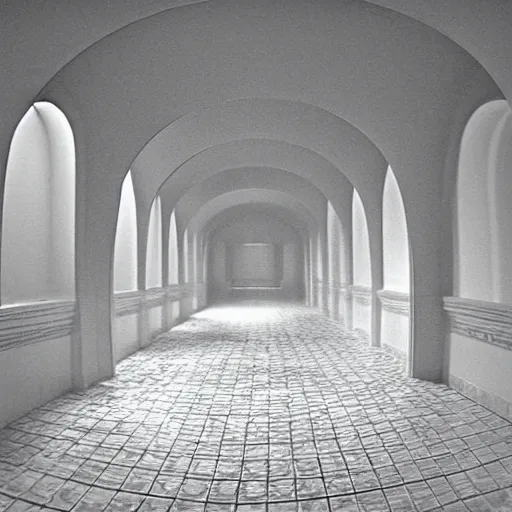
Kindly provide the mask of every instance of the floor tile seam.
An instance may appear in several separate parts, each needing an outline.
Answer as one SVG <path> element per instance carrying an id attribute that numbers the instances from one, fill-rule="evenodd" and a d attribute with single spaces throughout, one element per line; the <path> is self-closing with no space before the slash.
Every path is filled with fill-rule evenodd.
<path id="1" fill-rule="evenodd" d="M 192 464 L 192 461 L 194 457 L 194 455 L 197 451 L 198 447 L 198 444 L 196 444 L 196 447 L 194 452 L 190 458 L 190 461 L 186 471 L 185 476 L 189 474 L 188 473 Z M 179 488 L 178 488 L 176 497 L 178 496 L 180 492 L 182 487 L 185 480 L 185 477 L 181 482 Z M 203 423 L 203 426 L 201 432 L 201 436 L 204 431 L 206 423 Z"/>
<path id="2" fill-rule="evenodd" d="M 242 479 L 239 479 L 235 495 L 235 502 L 238 503 L 238 499 L 240 494 L 241 480 Z M 248 420 L 245 424 L 244 435 L 244 442 L 247 438 L 247 434 L 250 422 Z M 244 443 L 244 450 L 242 454 L 241 461 L 241 466 L 242 468 L 241 470 L 242 472 L 245 460 L 245 441 Z M 253 391 L 252 386 L 251 388 L 251 401 L 252 403 Z M 254 380 L 254 376 L 253 375 L 252 380 Z M 241 478 L 241 473 L 240 476 Z"/>
<path id="3" fill-rule="evenodd" d="M 479 467 L 483 467 L 485 464 L 480 463 L 479 465 L 469 469 L 462 470 L 462 468 L 461 468 L 461 472 L 467 472 L 473 470 L 471 469 L 476 469 Z M 496 483 L 494 479 L 489 473 L 489 475 L 495 483 Z M 369 459 L 370 463 L 372 466 L 373 468 L 373 465 L 371 461 L 371 459 Z M 420 469 L 418 467 L 418 469 L 421 475 L 422 474 Z M 457 472 L 455 472 L 451 474 L 457 474 Z M 352 482 L 352 484 L 355 490 L 355 487 Z M 413 461 L 417 460 L 419 459 L 413 459 Z M 394 465 L 395 467 L 397 466 L 395 465 Z M 341 447 L 340 450 L 341 452 Z M 346 464 L 346 459 L 345 462 Z M 350 476 L 350 471 L 349 474 Z M 342 451 L 341 453 L 343 453 Z M 352 481 L 352 479 L 350 480 Z M 426 480 L 425 478 L 424 480 Z M 347 466 L 348 468 L 348 465 Z"/>
<path id="4" fill-rule="evenodd" d="M 55 441 L 69 441 L 75 444 L 90 446 L 97 446 L 91 442 L 81 442 L 81 439 L 77 440 L 68 437 L 54 436 L 49 436 L 45 434 L 33 434 L 33 432 L 19 431 L 28 434 L 43 436 Z M 439 440 L 444 443 L 451 440 L 456 439 L 460 439 L 462 440 L 470 438 L 479 434 L 468 434 L 464 436 L 459 436 L 445 440 Z M 498 440 L 491 444 L 486 444 L 484 447 L 491 448 L 496 445 L 506 441 L 507 438 L 503 438 Z M 26 444 L 22 444 L 23 447 L 31 447 L 42 451 L 45 449 L 41 449 L 37 446 L 30 443 Z M 480 432 L 480 434 L 490 432 L 494 432 L 503 428 L 504 427 L 496 427 L 495 429 L 487 431 Z M 465 450 L 461 450 L 457 452 L 450 451 L 445 454 L 452 453 L 450 454 L 458 453 Z M 131 436 L 131 434 L 120 434 L 114 433 L 114 435 L 126 435 Z M 117 447 L 117 445 L 108 445 L 104 447 Z M 197 416 L 202 417 L 202 414 L 197 414 Z M 354 431 L 357 432 L 357 428 L 354 428 Z M 220 414 L 220 416 L 224 416 L 224 414 Z M 85 433 L 90 433 L 90 430 Z M 164 424 L 160 425 L 161 428 Z M 235 413 L 234 416 L 238 416 Z M 387 433 L 392 431 L 386 431 Z"/>
<path id="5" fill-rule="evenodd" d="M 349 493 L 325 494 L 324 496 L 320 496 L 301 498 L 297 498 L 293 500 L 264 500 L 241 501 L 204 500 L 200 500 L 189 498 L 181 498 L 177 496 L 157 495 L 132 491 L 126 491 L 118 490 L 115 495 L 120 492 L 128 494 L 132 494 L 147 498 L 162 498 L 202 504 L 227 504 L 231 505 L 238 504 L 268 504 L 291 503 L 339 498 L 353 496 L 357 498 L 357 496 L 370 494 L 380 490 L 385 497 L 385 491 L 390 489 L 403 488 L 408 492 L 407 486 L 413 483 L 422 483 L 427 480 L 417 480 L 419 481 L 379 488 L 370 489 Z M 457 495 L 456 499 L 439 506 L 446 506 L 461 500 L 466 501 L 481 496 L 486 496 L 490 494 L 505 490 L 512 489 L 512 486 L 495 489 L 467 496 L 463 498 Z M 40 503 L 24 498 L 14 496 L 2 492 L 1 494 L 15 500 L 20 500 L 41 507 Z M 100 488 L 106 490 L 113 490 L 113 489 L 97 486 L 91 486 L 81 497 L 77 502 L 77 505 L 91 488 Z M 60 508 L 46 505 L 41 505 L 53 510 L 63 510 Z M 430 489 L 433 494 L 437 498 L 434 490 Z M 452 489 L 455 495 L 457 493 Z"/>
<path id="6" fill-rule="evenodd" d="M 225 421 L 219 445 L 219 450 L 218 455 L 216 459 L 215 466 L 212 478 L 210 480 L 210 484 L 208 488 L 206 499 L 206 504 L 208 501 L 208 499 L 211 493 L 212 487 L 215 480 L 215 475 L 216 475 L 220 459 L 220 455 L 222 447 L 223 442 L 227 428 L 228 421 Z M 229 414 L 228 412 L 228 416 L 229 418 Z M 206 426 L 206 421 L 205 424 Z"/>
<path id="7" fill-rule="evenodd" d="M 318 451 L 318 447 L 314 434 L 314 426 L 312 421 L 311 416 L 309 416 L 309 420 L 311 425 L 311 428 L 313 433 L 312 437 L 316 452 L 317 457 L 316 457 L 320 471 L 322 482 L 326 496 L 328 495 L 328 492 L 326 483 L 323 472 L 322 466 L 320 462 L 319 452 Z M 329 512 L 332 512 L 331 506 L 329 500 L 328 503 Z"/>

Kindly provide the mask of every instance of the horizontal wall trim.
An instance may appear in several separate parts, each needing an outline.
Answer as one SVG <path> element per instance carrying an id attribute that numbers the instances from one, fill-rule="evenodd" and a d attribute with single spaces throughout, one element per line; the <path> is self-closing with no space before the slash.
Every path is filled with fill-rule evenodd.
<path id="1" fill-rule="evenodd" d="M 357 285 L 350 285 L 350 294 L 356 303 L 361 305 L 370 306 L 372 302 L 372 291 L 370 287 L 363 286 Z"/>
<path id="2" fill-rule="evenodd" d="M 167 301 L 178 301 L 187 297 L 190 292 L 187 285 L 174 284 L 166 287 L 165 290 Z"/>
<path id="3" fill-rule="evenodd" d="M 445 310 L 448 315 L 450 322 L 450 328 L 451 332 L 459 334 L 484 342 L 512 350 L 512 307 L 499 303 L 479 301 L 457 297 L 444 297 L 443 300 Z"/>
<path id="4" fill-rule="evenodd" d="M 0 308 L 0 352 L 23 346 L 71 335 L 73 330 L 76 308 L 75 301 L 56 301 L 52 300 L 28 304 L 7 306 Z"/>
<path id="5" fill-rule="evenodd" d="M 145 290 L 143 298 L 144 302 L 147 307 L 153 307 L 160 306 L 164 305 L 166 297 L 166 292 L 165 288 L 150 288 L 152 289 Z"/>
<path id="6" fill-rule="evenodd" d="M 143 292 L 137 290 L 137 291 L 122 292 L 114 294 L 114 307 L 116 316 L 122 316 L 127 315 L 139 313 L 138 312 L 141 306 L 141 302 L 143 297 Z"/>
<path id="7" fill-rule="evenodd" d="M 400 292 L 389 290 L 384 289 L 377 292 L 383 310 L 389 312 L 404 316 L 409 316 L 410 312 L 410 297 L 408 293 Z"/>
<path id="8" fill-rule="evenodd" d="M 449 383 L 450 387 L 467 397 L 471 399 L 512 422 L 512 403 L 507 402 L 505 399 L 491 392 L 485 390 L 457 376 L 450 374 L 449 377 Z"/>
<path id="9" fill-rule="evenodd" d="M 187 283 L 181 284 L 170 285 L 166 287 L 115 293 L 114 298 L 114 307 L 116 316 L 121 316 L 133 314 L 137 314 L 141 308 L 149 308 L 162 306 L 167 302 L 172 302 L 185 299 L 196 293 L 201 293 L 204 287 L 204 283 Z"/>
<path id="10" fill-rule="evenodd" d="M 347 283 L 341 283 L 334 281 L 329 281 L 327 285 L 328 288 L 333 291 L 340 292 L 346 292 L 348 287 Z"/>

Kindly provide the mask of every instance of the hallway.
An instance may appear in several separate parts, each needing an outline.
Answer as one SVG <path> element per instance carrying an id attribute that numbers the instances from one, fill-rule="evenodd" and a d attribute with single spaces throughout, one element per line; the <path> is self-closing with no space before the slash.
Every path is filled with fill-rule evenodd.
<path id="1" fill-rule="evenodd" d="M 39 408 L 0 431 L 0 511 L 70 510 L 77 511 L 119 510 L 230 511 L 262 511 L 463 511 L 512 510 L 512 424 L 447 387 L 404 377 L 403 364 L 386 350 L 366 347 L 357 337 L 342 330 L 339 324 L 304 306 L 277 303 L 247 302 L 205 309 L 159 338 L 154 344 L 119 363 L 116 377 L 79 393 L 70 393 Z"/>

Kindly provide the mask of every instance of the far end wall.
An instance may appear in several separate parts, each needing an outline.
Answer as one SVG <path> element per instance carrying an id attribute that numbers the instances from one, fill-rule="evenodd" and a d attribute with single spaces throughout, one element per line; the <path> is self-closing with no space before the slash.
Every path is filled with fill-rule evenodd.
<path id="1" fill-rule="evenodd" d="M 266 215 L 260 214 L 253 214 L 241 220 L 218 229 L 211 235 L 208 268 L 208 302 L 248 298 L 304 300 L 304 287 L 302 242 L 295 229 Z"/>

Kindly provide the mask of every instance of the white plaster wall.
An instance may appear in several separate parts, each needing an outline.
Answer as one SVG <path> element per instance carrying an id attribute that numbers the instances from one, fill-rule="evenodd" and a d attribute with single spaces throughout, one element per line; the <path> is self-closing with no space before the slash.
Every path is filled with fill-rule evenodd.
<path id="1" fill-rule="evenodd" d="M 343 234 L 340 220 L 330 202 L 328 202 L 328 226 L 327 234 L 328 238 L 329 284 L 328 297 L 330 314 L 332 318 L 344 322 L 346 304 L 338 288 L 343 284 L 347 283 L 344 253 L 344 245 Z"/>
<path id="2" fill-rule="evenodd" d="M 180 302 L 178 301 L 174 301 L 167 304 L 167 310 L 168 326 L 169 328 L 175 325 L 179 322 L 180 316 Z"/>
<path id="3" fill-rule="evenodd" d="M 352 313 L 353 317 L 352 319 L 353 323 L 352 328 L 362 330 L 369 338 L 371 331 L 371 305 L 362 304 L 353 299 L 352 302 Z"/>
<path id="4" fill-rule="evenodd" d="M 450 369 L 450 374 L 463 379 L 486 391 L 501 397 L 510 404 L 512 404 L 512 351 L 458 334 L 452 333 L 450 337 L 451 348 Z"/>
<path id="5" fill-rule="evenodd" d="M 225 282 L 226 284 L 226 243 L 222 240 L 214 240 L 211 245 L 211 249 L 209 252 L 209 256 L 211 260 L 209 276 L 209 284 L 211 292 L 211 298 L 221 298 L 226 295 Z"/>
<path id="6" fill-rule="evenodd" d="M 461 142 L 457 183 L 456 216 L 457 240 L 454 267 L 454 295 L 466 298 L 487 301 L 496 301 L 496 278 L 493 279 L 493 253 L 496 249 L 492 235 L 493 231 L 491 204 L 494 200 L 489 194 L 489 169 L 492 147 L 491 143 L 497 127 L 509 107 L 506 102 L 497 101 L 485 104 L 474 113 L 465 128 Z"/>
<path id="7" fill-rule="evenodd" d="M 30 108 L 20 122 L 13 136 L 8 160 L 3 209 L 2 238 L 2 304 L 11 304 L 58 298 L 65 299 L 73 298 L 75 282 L 74 272 L 75 186 L 75 152 L 72 130 L 63 113 L 51 103 L 39 102 Z"/>
<path id="8" fill-rule="evenodd" d="M 55 340 L 48 340 L 6 351 L 0 352 L 0 428 L 33 409 L 57 397 L 71 389 L 72 385 L 71 368 L 71 336 L 66 336 Z"/>
<path id="9" fill-rule="evenodd" d="M 146 288 L 162 287 L 162 214 L 160 197 L 156 196 L 151 207 L 146 255 Z"/>
<path id="10" fill-rule="evenodd" d="M 302 283 L 300 272 L 301 268 L 300 263 L 299 245 L 288 244 L 283 244 L 283 270 L 282 287 L 286 295 L 289 295 L 295 297 L 301 292 L 301 281 Z"/>
<path id="11" fill-rule="evenodd" d="M 137 290 L 137 229 L 136 208 L 131 171 L 126 174 L 122 187 L 115 242 L 114 257 L 114 292 Z"/>
<path id="12" fill-rule="evenodd" d="M 154 336 L 160 334 L 163 330 L 163 306 L 156 306 L 158 307 L 153 307 L 148 310 L 148 318 L 149 334 L 150 340 Z"/>
<path id="13" fill-rule="evenodd" d="M 49 285 L 53 297 L 57 298 L 68 299 L 74 298 L 75 292 L 75 170 L 75 148 L 73 132 L 69 123 L 64 114 L 53 104 L 46 102 L 37 102 L 35 107 L 45 127 L 49 145 L 51 166 L 49 188 L 51 204 L 50 226 L 51 236 L 52 256 L 49 261 L 50 281 Z"/>
<path id="14" fill-rule="evenodd" d="M 398 183 L 390 166 L 386 175 L 383 192 L 383 256 L 384 290 L 396 291 L 410 294 L 410 276 L 409 247 L 405 211 Z M 409 353 L 410 325 L 409 316 L 401 315 L 382 309 L 381 316 L 381 344 L 390 346 L 405 356 Z"/>
<path id="15" fill-rule="evenodd" d="M 353 247 L 353 284 L 357 286 L 371 287 L 371 273 L 369 243 L 369 236 L 366 218 L 363 205 L 360 196 L 354 188 L 352 207 L 352 216 L 353 220 L 352 225 Z M 353 298 L 352 300 L 353 328 L 363 330 L 369 337 L 371 333 L 371 305 L 365 305 L 360 303 Z"/>
<path id="16" fill-rule="evenodd" d="M 197 234 L 195 233 L 189 237 L 190 247 L 190 256 L 191 260 L 190 264 L 191 272 L 192 276 L 189 276 L 189 282 L 197 282 L 201 279 L 198 273 L 199 264 L 198 266 L 198 245 Z M 198 301 L 197 292 L 194 292 L 193 296 L 191 301 L 193 310 L 197 310 L 198 306 Z"/>
<path id="17" fill-rule="evenodd" d="M 50 298 L 51 227 L 50 188 L 50 177 L 51 163 L 50 146 L 45 127 L 37 110 L 32 106 L 19 123 L 12 140 L 8 161 L 4 196 L 1 251 L 2 273 L 1 291 L 3 304 L 11 304 L 28 302 Z"/>
<path id="18" fill-rule="evenodd" d="M 352 229 L 353 243 L 353 281 L 354 285 L 365 286 L 371 287 L 371 274 L 369 244 L 369 237 L 367 223 L 363 205 L 360 197 L 356 190 L 354 190 L 352 209 L 353 225 Z"/>
<path id="19" fill-rule="evenodd" d="M 271 293 L 273 298 L 297 298 L 302 297 L 304 284 L 301 264 L 302 260 L 300 252 L 302 245 L 300 238 L 294 228 L 283 222 L 274 219 L 267 214 L 254 212 L 218 228 L 212 234 L 212 240 L 208 256 L 210 260 L 209 265 L 210 270 L 208 283 L 211 297 L 223 298 L 229 296 L 231 292 L 228 281 L 226 244 L 231 244 L 254 243 L 266 243 L 282 245 L 283 255 L 282 289 Z M 238 296 L 244 296 L 244 291 L 237 291 Z M 244 262 L 239 262 L 243 268 Z"/>
<path id="20" fill-rule="evenodd" d="M 115 317 L 114 338 L 114 359 L 116 363 L 127 357 L 138 350 L 140 349 L 139 317 L 138 314 L 133 314 L 131 315 L 126 315 Z"/>
<path id="21" fill-rule="evenodd" d="M 168 284 L 179 284 L 179 268 L 178 243 L 176 221 L 175 211 L 173 211 L 171 215 L 170 223 L 169 242 L 169 252 L 168 250 L 169 261 Z"/>
<path id="22" fill-rule="evenodd" d="M 458 239 L 455 254 L 454 268 L 455 278 L 454 294 L 465 298 L 499 303 L 512 304 L 512 238 L 511 234 L 512 214 L 512 113 L 506 100 L 488 102 L 477 109 L 467 124 L 461 141 L 458 175 L 456 221 Z M 487 392 L 500 397 L 512 404 L 512 351 L 451 332 L 449 336 L 449 373 L 466 381 Z"/>
<path id="23" fill-rule="evenodd" d="M 327 251 L 326 240 L 322 236 L 321 232 L 318 232 L 314 240 L 314 249 L 316 257 L 316 272 L 315 276 L 318 283 L 318 286 L 315 299 L 318 308 L 323 309 L 325 305 L 324 302 L 324 287 L 327 283 L 325 281 L 324 274 L 324 270 L 323 251 Z"/>
<path id="24" fill-rule="evenodd" d="M 383 255 L 384 277 L 384 289 L 402 292 L 409 293 L 410 284 L 409 261 L 409 250 L 405 212 L 403 202 L 398 183 L 393 172 L 389 166 L 385 181 L 383 195 Z"/>
<path id="25" fill-rule="evenodd" d="M 190 257 L 189 232 L 186 228 L 183 235 L 183 255 L 184 275 L 185 283 L 189 283 L 191 278 L 191 273 L 192 271 L 190 263 Z"/>
<path id="26" fill-rule="evenodd" d="M 386 310 L 382 310 L 381 315 L 381 341 L 383 345 L 386 345 L 391 347 L 406 357 L 409 352 L 409 317 L 404 315 L 397 314 Z"/>
<path id="27" fill-rule="evenodd" d="M 495 250 L 496 300 L 503 303 L 512 304 L 512 111 L 507 105 L 506 113 L 499 126 L 493 146 L 494 154 L 491 154 L 491 166 L 490 187 L 491 194 L 494 199 L 491 203 L 491 212 L 495 225 L 494 229 L 495 237 L 493 241 Z"/>

